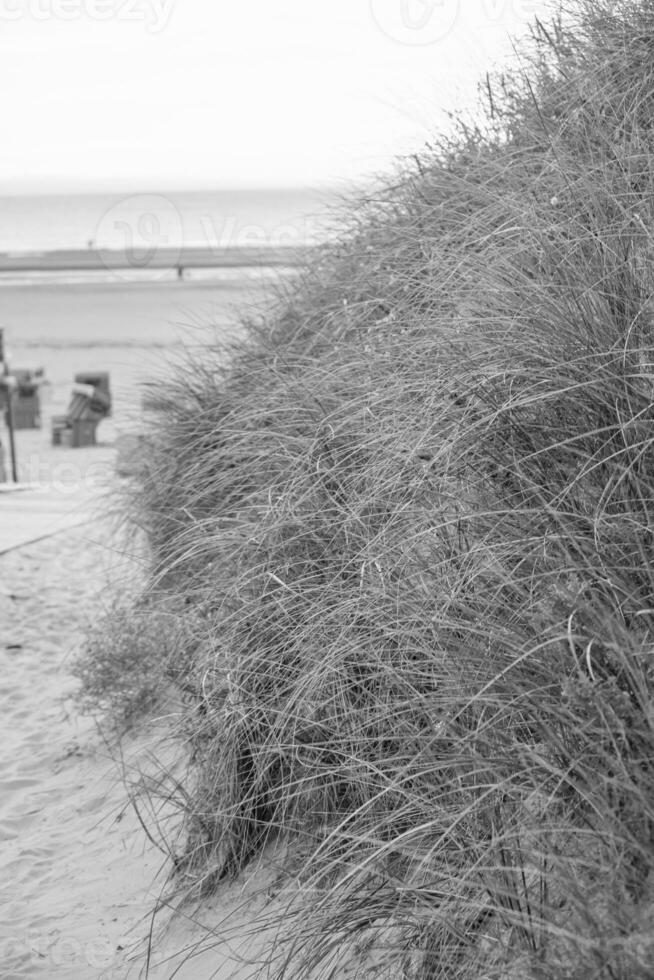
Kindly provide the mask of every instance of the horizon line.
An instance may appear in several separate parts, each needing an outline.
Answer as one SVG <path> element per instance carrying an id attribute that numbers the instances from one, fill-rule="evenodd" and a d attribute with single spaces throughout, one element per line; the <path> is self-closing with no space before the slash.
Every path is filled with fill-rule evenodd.
<path id="1" fill-rule="evenodd" d="M 0 195 L 10 196 L 31 195 L 35 196 L 57 193 L 73 194 L 127 192 L 132 194 L 143 193 L 159 193 L 175 191 L 276 191 L 293 190 L 318 191 L 356 186 L 369 183 L 370 179 L 362 175 L 355 178 L 322 178 L 315 180 L 301 179 L 248 181 L 226 180 L 220 182 L 214 179 L 193 179 L 186 182 L 180 178 L 135 177 L 131 178 L 86 178 L 64 177 L 38 178 L 0 178 Z"/>

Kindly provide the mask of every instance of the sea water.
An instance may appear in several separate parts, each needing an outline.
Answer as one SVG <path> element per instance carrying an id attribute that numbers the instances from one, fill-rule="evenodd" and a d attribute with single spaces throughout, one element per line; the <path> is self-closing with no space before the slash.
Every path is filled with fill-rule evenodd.
<path id="1" fill-rule="evenodd" d="M 240 189 L 113 193 L 60 194 L 0 196 L 0 253 L 46 252 L 61 249 L 108 248 L 123 249 L 141 241 L 145 245 L 206 248 L 231 246 L 274 245 L 299 245 L 315 242 L 324 237 L 329 222 L 328 209 L 335 199 L 334 191 L 302 188 Z"/>

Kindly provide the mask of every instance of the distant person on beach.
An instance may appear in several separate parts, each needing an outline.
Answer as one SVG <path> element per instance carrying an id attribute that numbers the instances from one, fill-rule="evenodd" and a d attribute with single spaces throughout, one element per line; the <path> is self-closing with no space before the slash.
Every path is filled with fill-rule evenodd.
<path id="1" fill-rule="evenodd" d="M 93 238 L 92 240 L 92 238 L 87 241 L 87 247 L 89 250 L 93 248 L 95 243 Z"/>

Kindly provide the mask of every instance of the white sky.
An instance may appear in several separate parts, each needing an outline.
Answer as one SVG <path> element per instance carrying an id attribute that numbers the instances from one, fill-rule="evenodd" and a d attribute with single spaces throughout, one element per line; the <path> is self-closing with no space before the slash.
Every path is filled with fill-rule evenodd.
<path id="1" fill-rule="evenodd" d="M 546 0 L 0 0 L 0 118 L 2 129 L 0 181 L 4 189 L 80 179 L 110 187 L 125 181 L 143 186 L 225 186 L 237 184 L 314 184 L 352 179 L 385 169 L 392 158 L 417 148 L 444 124 L 442 110 L 472 99 L 477 79 L 494 63 L 511 53 L 509 34 L 521 35 L 532 17 L 551 6 Z"/>

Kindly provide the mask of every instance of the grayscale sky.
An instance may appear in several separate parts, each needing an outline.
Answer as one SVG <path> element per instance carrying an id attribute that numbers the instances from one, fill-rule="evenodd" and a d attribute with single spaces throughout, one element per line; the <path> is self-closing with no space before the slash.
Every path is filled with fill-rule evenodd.
<path id="1" fill-rule="evenodd" d="M 0 185 L 4 189 L 84 182 L 111 187 L 119 183 L 196 186 L 312 184 L 353 179 L 384 169 L 392 158 L 418 147 L 444 123 L 443 110 L 473 100 L 477 80 L 487 67 L 511 54 L 510 35 L 520 37 L 533 15 L 546 13 L 551 4 L 534 0 L 0 0 L 0 62 L 2 138 Z"/>

